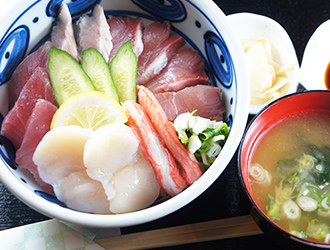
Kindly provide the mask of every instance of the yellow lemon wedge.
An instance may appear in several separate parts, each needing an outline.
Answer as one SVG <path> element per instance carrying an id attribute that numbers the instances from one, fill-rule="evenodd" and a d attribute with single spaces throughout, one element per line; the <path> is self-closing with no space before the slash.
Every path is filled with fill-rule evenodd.
<path id="1" fill-rule="evenodd" d="M 93 130 L 94 131 L 100 127 L 104 126 L 104 125 L 116 122 L 123 123 L 127 122 L 127 117 L 125 111 L 121 105 L 112 98 L 105 95 L 97 91 L 90 92 L 74 95 L 64 102 L 56 112 L 53 117 L 51 125 L 51 129 L 61 126 L 67 126 L 74 125 Z"/>

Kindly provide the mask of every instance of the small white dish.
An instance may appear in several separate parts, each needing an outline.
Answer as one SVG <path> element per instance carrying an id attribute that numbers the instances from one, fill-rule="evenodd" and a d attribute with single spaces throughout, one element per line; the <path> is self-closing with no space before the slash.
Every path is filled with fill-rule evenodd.
<path id="1" fill-rule="evenodd" d="M 325 75 L 326 69 L 330 61 L 330 19 L 321 24 L 315 31 L 312 35 L 307 44 L 305 48 L 303 56 L 300 70 L 298 79 L 301 84 L 308 90 L 326 90 L 325 79 Z"/>
<path id="2" fill-rule="evenodd" d="M 270 42 L 272 49 L 272 54 L 274 61 L 281 65 L 293 65 L 293 69 L 289 76 L 289 83 L 280 89 L 280 97 L 297 91 L 298 84 L 298 79 L 299 65 L 295 49 L 291 40 L 288 34 L 280 24 L 274 20 L 265 16 L 251 13 L 247 13 L 242 13 L 231 14 L 227 16 L 230 24 L 239 38 L 240 40 L 259 39 L 266 39 Z M 255 114 L 272 101 L 269 101 L 259 105 L 250 105 L 249 110 L 250 114 Z"/>

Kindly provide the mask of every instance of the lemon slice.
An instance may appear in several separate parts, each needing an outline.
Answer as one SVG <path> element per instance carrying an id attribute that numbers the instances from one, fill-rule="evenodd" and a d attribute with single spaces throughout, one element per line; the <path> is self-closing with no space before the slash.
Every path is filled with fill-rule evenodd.
<path id="1" fill-rule="evenodd" d="M 116 122 L 123 123 L 127 122 L 127 117 L 125 111 L 121 105 L 112 98 L 105 95 L 97 91 L 88 92 L 80 94 L 73 96 L 63 103 L 60 107 L 56 112 L 53 117 L 51 125 L 51 129 L 61 126 L 67 126 L 74 125 L 94 130 L 104 125 Z"/>

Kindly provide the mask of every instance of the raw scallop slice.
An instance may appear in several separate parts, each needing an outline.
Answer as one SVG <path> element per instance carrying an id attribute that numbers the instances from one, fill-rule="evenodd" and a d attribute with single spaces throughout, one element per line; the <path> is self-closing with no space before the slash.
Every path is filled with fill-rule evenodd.
<path id="1" fill-rule="evenodd" d="M 149 206 L 156 200 L 159 195 L 160 187 L 157 181 L 153 170 L 150 164 L 143 156 L 140 151 L 141 158 L 134 165 L 130 165 L 122 169 L 115 174 L 111 181 L 111 183 L 114 187 L 116 191 L 115 195 L 110 201 L 110 208 L 111 212 L 116 213 L 123 213 L 135 211 L 143 209 Z"/>
<path id="2" fill-rule="evenodd" d="M 88 129 L 71 125 L 73 126 L 63 126 L 55 128 L 46 133 L 38 145 L 33 156 L 33 161 L 38 167 L 39 174 L 43 181 L 50 184 L 55 188 L 59 181 L 71 174 L 86 169 L 83 162 L 84 147 L 86 142 L 90 138 L 92 131 Z"/>
<path id="3" fill-rule="evenodd" d="M 77 38 L 78 44 L 78 53 L 79 59 L 81 59 L 82 51 L 90 47 L 96 48 L 104 57 L 107 62 L 113 46 L 109 26 L 106 19 L 104 12 L 103 7 L 97 4 L 94 8 L 91 16 L 84 15 L 80 17 L 76 24 L 77 24 L 78 30 Z"/>
<path id="4" fill-rule="evenodd" d="M 41 99 L 39 99 L 33 108 L 32 113 L 27 123 L 26 130 L 21 146 L 16 153 L 16 161 L 19 166 L 27 169 L 31 172 L 38 183 L 42 186 L 51 191 L 52 191 L 52 187 L 41 180 L 41 179 L 37 170 L 37 167 L 32 160 L 34 152 L 37 146 L 45 134 L 50 130 L 50 126 L 53 116 L 57 109 L 57 107 L 48 101 Z"/>
<path id="5" fill-rule="evenodd" d="M 101 127 L 94 132 L 89 140 L 86 142 L 84 154 L 84 164 L 87 169 L 87 174 L 92 178 L 102 183 L 109 200 L 115 195 L 115 191 L 110 183 L 110 180 L 117 171 L 132 163 L 137 161 L 136 157 L 136 153 L 139 147 L 139 143 L 130 127 L 121 123 L 112 123 Z"/>
<path id="6" fill-rule="evenodd" d="M 91 178 L 101 183 L 110 202 L 110 210 L 114 213 L 121 213 L 135 211 L 146 207 L 153 203 L 159 195 L 160 187 L 158 183 L 153 170 L 149 162 L 145 159 L 139 146 L 139 142 L 130 127 L 121 123 L 113 123 L 104 126 L 96 130 L 85 144 L 84 159 L 84 163 L 87 169 L 86 172 Z"/>
<path id="7" fill-rule="evenodd" d="M 27 122 L 38 99 L 44 99 L 49 101 L 53 104 L 57 106 L 52 89 L 47 70 L 41 67 L 37 67 L 33 73 L 30 78 L 24 86 L 14 106 L 5 117 L 2 125 L 2 129 L 1 134 L 6 137 L 12 142 L 16 149 L 18 149 L 22 142 L 26 128 Z"/>
<path id="8" fill-rule="evenodd" d="M 8 91 L 10 107 L 13 107 L 17 99 L 18 98 L 23 87 L 26 84 L 37 67 L 41 67 L 42 68 L 47 69 L 48 58 L 49 48 L 54 45 L 48 41 L 43 45 L 36 51 L 27 56 L 17 67 L 13 73 L 11 78 L 9 82 L 7 83 L 8 87 Z"/>
<path id="9" fill-rule="evenodd" d="M 151 79 L 157 75 L 167 64 L 174 53 L 183 46 L 185 45 L 185 40 L 180 36 L 170 31 L 171 26 L 169 22 L 161 23 L 155 22 L 146 27 L 146 28 L 143 32 L 143 40 L 144 48 L 142 53 L 138 59 L 138 67 L 137 78 L 136 80 L 137 84 L 143 84 Z"/>
<path id="10" fill-rule="evenodd" d="M 155 77 L 148 82 L 144 84 L 147 87 L 154 93 L 158 93 L 172 91 L 178 91 L 186 87 L 193 86 L 199 84 L 208 84 L 209 80 L 204 70 L 204 63 L 202 59 L 196 51 L 191 48 L 184 48 L 176 52 L 172 57 L 170 61 L 164 69 Z"/>
<path id="11" fill-rule="evenodd" d="M 58 48 L 66 51 L 70 54 L 77 60 L 78 60 L 78 55 L 77 46 L 74 34 L 71 15 L 67 5 L 65 4 L 61 4 L 59 15 L 55 23 L 54 24 L 51 35 L 51 42 Z"/>
<path id="12" fill-rule="evenodd" d="M 214 120 L 218 121 L 222 121 L 223 117 L 223 113 L 225 109 L 223 105 L 221 91 L 217 88 L 207 85 L 195 85 L 197 86 L 187 87 L 177 92 L 169 92 L 154 94 L 164 110 L 169 120 L 173 122 L 176 117 L 181 113 L 190 112 L 197 110 L 195 115 Z"/>
<path id="13" fill-rule="evenodd" d="M 54 187 L 54 192 L 58 199 L 66 204 L 70 208 L 85 212 L 93 213 L 106 214 L 110 214 L 109 205 L 109 201 L 108 201 L 101 183 L 90 178 L 87 174 L 85 170 L 75 172 L 60 180 L 57 183 Z"/>
<path id="14" fill-rule="evenodd" d="M 143 49 L 142 35 L 142 31 L 143 27 L 141 18 L 135 19 L 124 17 L 110 17 L 107 21 L 109 25 L 112 38 L 113 47 L 109 59 L 109 63 L 123 43 L 130 39 L 132 40 L 133 50 L 137 57 L 142 53 Z"/>

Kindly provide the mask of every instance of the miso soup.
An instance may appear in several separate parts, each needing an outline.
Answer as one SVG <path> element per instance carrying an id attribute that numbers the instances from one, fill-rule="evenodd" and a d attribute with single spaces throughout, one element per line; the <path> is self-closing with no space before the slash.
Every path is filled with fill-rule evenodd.
<path id="1" fill-rule="evenodd" d="M 284 229 L 300 237 L 316 241 L 329 243 L 330 239 L 330 113 L 325 111 L 311 111 L 291 116 L 280 122 L 266 133 L 254 149 L 249 168 L 249 177 L 253 195 L 257 203 L 268 217 Z"/>

